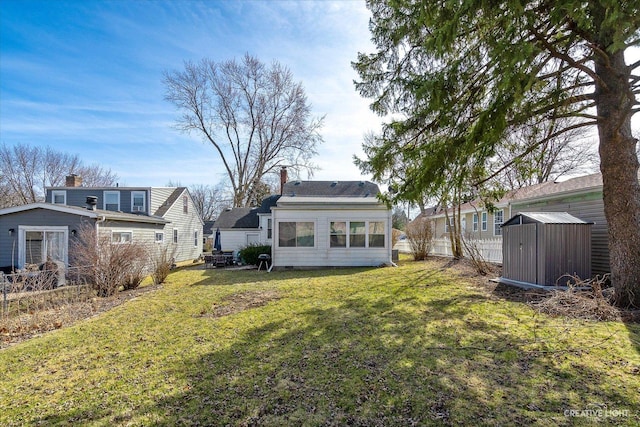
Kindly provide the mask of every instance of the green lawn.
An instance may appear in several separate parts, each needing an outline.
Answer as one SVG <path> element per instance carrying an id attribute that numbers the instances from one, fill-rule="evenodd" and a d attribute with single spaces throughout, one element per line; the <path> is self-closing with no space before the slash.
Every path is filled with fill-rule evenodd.
<path id="1" fill-rule="evenodd" d="M 413 425 L 575 425 L 594 424 L 633 425 L 640 422 L 640 326 L 614 322 L 591 322 L 547 317 L 521 303 L 504 299 L 433 263 L 403 262 L 399 268 L 349 269 L 280 272 L 185 270 L 172 273 L 164 286 L 101 315 L 0 351 L 0 425 L 312 425 L 408 426 Z"/>

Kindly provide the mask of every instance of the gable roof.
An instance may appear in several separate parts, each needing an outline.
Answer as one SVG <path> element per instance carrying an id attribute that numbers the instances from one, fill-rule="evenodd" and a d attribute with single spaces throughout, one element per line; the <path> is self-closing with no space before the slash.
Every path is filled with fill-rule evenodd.
<path id="1" fill-rule="evenodd" d="M 186 187 L 176 187 L 174 191 L 171 194 L 165 201 L 156 211 L 154 215 L 158 216 L 163 217 L 174 204 L 187 189 Z"/>
<path id="2" fill-rule="evenodd" d="M 369 197 L 376 198 L 380 191 L 377 185 L 368 181 L 291 181 L 284 184 L 283 189 L 283 196 L 290 197 Z"/>
<path id="3" fill-rule="evenodd" d="M 227 229 L 252 228 L 258 228 L 259 226 L 258 208 L 243 207 L 245 208 L 232 208 L 222 211 L 214 224 L 214 228 Z"/>
<path id="4" fill-rule="evenodd" d="M 62 205 L 43 202 L 28 204 L 2 209 L 0 209 L 0 215 L 4 215 L 23 212 L 28 210 L 41 209 L 82 216 L 94 219 L 102 218 L 113 221 L 122 221 L 143 223 L 166 224 L 171 222 L 161 217 L 111 211 L 98 209 L 94 210 L 90 210 L 82 207 Z"/>

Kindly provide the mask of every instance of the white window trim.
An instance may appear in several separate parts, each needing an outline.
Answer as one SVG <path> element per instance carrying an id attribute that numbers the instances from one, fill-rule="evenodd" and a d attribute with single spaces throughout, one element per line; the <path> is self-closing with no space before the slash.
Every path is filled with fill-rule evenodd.
<path id="1" fill-rule="evenodd" d="M 473 213 L 472 220 L 472 228 L 473 232 L 478 232 L 479 228 L 479 220 L 478 213 Z"/>
<path id="2" fill-rule="evenodd" d="M 179 240 L 179 230 L 178 228 L 174 228 L 172 234 L 172 243 L 174 244 L 178 244 Z"/>
<path id="3" fill-rule="evenodd" d="M 125 244 L 132 243 L 134 235 L 132 230 L 110 230 L 111 232 L 111 243 L 118 244 Z M 131 240 L 130 238 L 129 242 L 123 242 L 119 241 L 115 242 L 114 243 L 113 236 L 114 233 L 119 233 L 121 234 L 125 233 L 129 233 L 131 236 Z"/>
<path id="4" fill-rule="evenodd" d="M 117 196 L 117 202 L 118 208 L 117 206 L 117 211 L 121 211 L 121 206 L 120 191 L 103 191 L 103 209 L 107 211 L 107 195 L 116 194 Z"/>
<path id="5" fill-rule="evenodd" d="M 194 247 L 198 248 L 199 237 L 198 230 L 194 230 L 194 236 L 193 234 L 194 240 Z"/>
<path id="6" fill-rule="evenodd" d="M 494 212 L 494 218 L 493 225 L 494 223 L 493 230 L 493 235 L 496 236 L 501 236 L 501 233 L 496 233 L 496 229 L 497 230 L 501 229 L 499 227 L 495 227 L 499 224 L 501 224 L 500 225 L 504 223 L 504 209 L 499 209 Z M 496 213 L 497 213 L 500 212 L 502 213 L 502 221 L 499 223 L 496 220 Z"/>
<path id="7" fill-rule="evenodd" d="M 25 254 L 26 250 L 25 245 L 25 233 L 28 231 L 55 232 L 64 232 L 64 262 L 65 266 L 68 266 L 68 246 L 69 226 L 30 226 L 18 225 L 18 268 L 23 268 L 25 264 L 26 260 Z"/>
<path id="8" fill-rule="evenodd" d="M 350 249 L 354 250 L 377 249 L 386 249 L 387 247 L 388 236 L 387 229 L 388 224 L 386 220 L 379 219 L 361 220 L 356 219 L 352 220 L 342 219 L 329 219 L 329 231 L 328 235 L 329 239 L 328 246 L 329 250 L 341 250 Z M 330 227 L 332 222 L 342 222 L 346 223 L 346 246 L 332 247 L 330 243 L 331 235 L 331 231 Z M 365 222 L 365 247 L 360 246 L 352 247 L 350 245 L 350 222 Z M 370 223 L 374 223 L 377 222 L 383 222 L 385 229 L 384 238 L 385 236 L 385 243 L 383 247 L 370 247 Z"/>
<path id="9" fill-rule="evenodd" d="M 146 192 L 144 191 L 132 191 L 131 194 L 131 212 L 135 213 L 136 212 L 146 212 Z M 134 200 L 135 196 L 140 196 L 138 195 L 142 195 L 143 204 L 142 206 L 142 210 L 134 210 Z"/>
<path id="10" fill-rule="evenodd" d="M 483 211 L 481 215 L 482 220 L 481 221 L 481 226 L 482 231 L 488 231 L 488 213 L 485 211 Z"/>
<path id="11" fill-rule="evenodd" d="M 318 224 L 317 220 L 301 219 L 283 219 L 275 222 L 276 227 L 273 228 L 274 240 L 274 244 L 277 244 L 277 247 L 286 250 L 312 250 L 318 248 Z M 291 222 L 296 223 L 314 223 L 314 246 L 280 246 L 279 239 L 279 223 L 289 223 Z"/>
<path id="12" fill-rule="evenodd" d="M 154 242 L 158 244 L 160 244 L 164 243 L 164 232 L 162 231 L 156 231 L 154 234 Z M 159 234 L 161 237 L 160 241 L 159 239 L 158 241 L 157 237 Z"/>
<path id="13" fill-rule="evenodd" d="M 51 195 L 51 203 L 56 204 L 55 201 L 56 196 L 58 195 L 62 195 L 63 197 L 63 203 L 61 204 L 66 205 L 67 203 L 67 194 L 66 190 L 52 190 Z"/>

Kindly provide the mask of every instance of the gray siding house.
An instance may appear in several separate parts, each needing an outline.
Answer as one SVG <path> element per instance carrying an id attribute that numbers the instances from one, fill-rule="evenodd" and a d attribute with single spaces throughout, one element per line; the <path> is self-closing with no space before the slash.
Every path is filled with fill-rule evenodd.
<path id="1" fill-rule="evenodd" d="M 46 188 L 45 202 L 13 207 L 0 210 L 0 267 L 6 270 L 44 262 L 48 257 L 69 264 L 69 239 L 74 237 L 83 224 L 90 223 L 102 233 L 109 233 L 113 242 L 135 241 L 154 245 L 158 250 L 163 249 L 178 262 L 196 259 L 202 254 L 203 224 L 186 187 L 157 188 L 153 187 L 82 187 L 79 177 L 69 176 L 65 187 Z"/>
<path id="2" fill-rule="evenodd" d="M 479 200 L 461 205 L 461 220 L 463 233 L 467 238 L 474 239 L 480 249 L 485 249 L 490 255 L 484 257 L 490 261 L 502 263 L 502 250 L 496 252 L 493 248 L 502 246 L 502 224 L 510 218 L 522 212 L 566 212 L 586 222 L 592 223 L 591 232 L 591 261 L 592 275 L 610 273 L 608 242 L 608 228 L 605 216 L 602 189 L 602 177 L 600 173 L 589 175 L 573 178 L 560 182 L 546 182 L 511 191 L 502 199 L 495 203 L 496 210 L 490 213 Z M 443 209 L 433 209 L 417 218 L 432 221 L 434 228 L 436 241 L 434 247 L 447 249 L 448 245 L 448 235 L 451 225 L 447 223 Z M 442 251 L 437 255 L 448 255 Z M 454 210 L 449 209 L 449 217 Z"/>

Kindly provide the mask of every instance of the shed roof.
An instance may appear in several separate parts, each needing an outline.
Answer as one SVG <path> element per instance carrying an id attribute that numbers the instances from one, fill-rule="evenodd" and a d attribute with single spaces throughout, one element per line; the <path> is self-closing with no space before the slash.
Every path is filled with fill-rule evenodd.
<path id="1" fill-rule="evenodd" d="M 522 212 L 515 215 L 507 221 L 502 224 L 502 227 L 512 225 L 516 225 L 530 223 L 555 224 L 590 224 L 566 212 Z"/>

